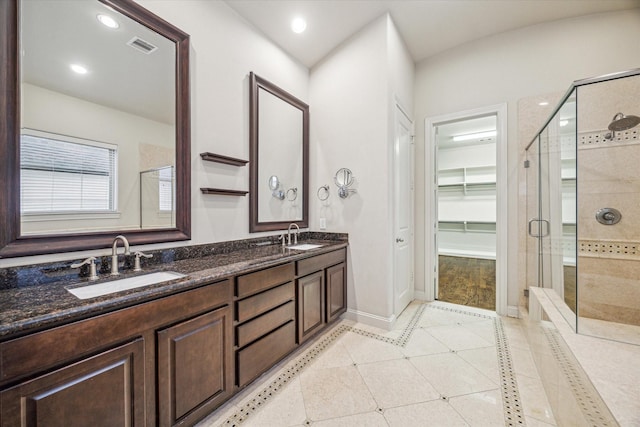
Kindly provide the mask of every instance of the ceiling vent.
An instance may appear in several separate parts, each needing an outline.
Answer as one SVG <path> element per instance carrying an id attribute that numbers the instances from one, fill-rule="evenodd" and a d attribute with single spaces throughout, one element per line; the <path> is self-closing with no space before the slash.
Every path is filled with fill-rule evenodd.
<path id="1" fill-rule="evenodd" d="M 130 40 L 127 44 L 128 45 L 146 54 L 150 54 L 156 50 L 157 50 L 157 46 L 154 45 L 136 36 Z"/>

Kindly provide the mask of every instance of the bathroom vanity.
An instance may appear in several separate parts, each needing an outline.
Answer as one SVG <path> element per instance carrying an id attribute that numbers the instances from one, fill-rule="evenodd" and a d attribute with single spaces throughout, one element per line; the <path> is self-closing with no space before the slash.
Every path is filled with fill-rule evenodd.
<path id="1" fill-rule="evenodd" d="M 85 300 L 78 299 L 67 291 L 68 283 L 62 282 L 27 288 L 29 296 L 21 287 L 0 290 L 3 317 L 0 329 L 0 426 L 33 425 L 150 426 L 193 425 L 346 311 L 346 241 L 322 241 L 322 246 L 308 251 L 294 250 L 273 245 L 163 263 L 161 269 L 177 271 L 186 275 L 181 279 Z M 20 308 L 20 295 L 37 303 Z"/>

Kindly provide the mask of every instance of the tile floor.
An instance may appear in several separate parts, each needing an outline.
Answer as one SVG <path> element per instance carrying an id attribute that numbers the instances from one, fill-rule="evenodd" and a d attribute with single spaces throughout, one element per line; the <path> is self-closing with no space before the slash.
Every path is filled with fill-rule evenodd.
<path id="1" fill-rule="evenodd" d="M 497 317 L 493 312 L 440 302 L 427 303 L 413 302 L 401 315 L 394 330 L 388 331 L 349 321 L 343 320 L 268 372 L 200 423 L 198 427 L 235 426 L 372 426 L 552 426 L 556 424 L 531 355 L 520 321 L 516 319 Z"/>

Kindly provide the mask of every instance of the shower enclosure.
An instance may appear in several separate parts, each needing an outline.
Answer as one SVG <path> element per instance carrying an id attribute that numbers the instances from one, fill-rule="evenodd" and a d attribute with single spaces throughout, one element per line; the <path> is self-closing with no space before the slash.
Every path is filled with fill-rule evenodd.
<path id="1" fill-rule="evenodd" d="M 640 345 L 640 125 L 640 69 L 595 78 L 576 81 L 566 93 L 550 118 L 526 149 L 527 231 L 527 286 L 543 287 L 576 332 Z"/>

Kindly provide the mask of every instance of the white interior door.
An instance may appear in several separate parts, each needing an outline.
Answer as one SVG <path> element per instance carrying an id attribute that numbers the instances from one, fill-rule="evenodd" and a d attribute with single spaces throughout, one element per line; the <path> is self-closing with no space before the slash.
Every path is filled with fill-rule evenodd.
<path id="1" fill-rule="evenodd" d="M 402 311 L 413 299 L 414 292 L 413 271 L 413 190 L 414 183 L 413 176 L 413 144 L 412 140 L 413 124 L 400 108 L 396 104 L 395 123 L 395 134 L 393 151 L 394 165 L 394 184 L 393 188 L 394 222 L 394 315 L 399 315 Z"/>

